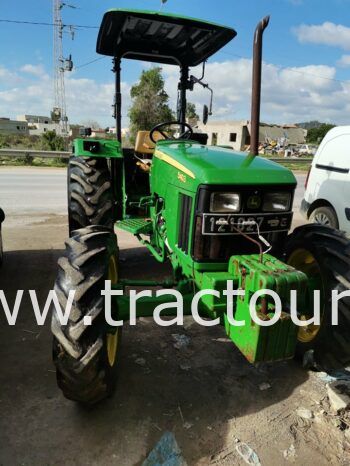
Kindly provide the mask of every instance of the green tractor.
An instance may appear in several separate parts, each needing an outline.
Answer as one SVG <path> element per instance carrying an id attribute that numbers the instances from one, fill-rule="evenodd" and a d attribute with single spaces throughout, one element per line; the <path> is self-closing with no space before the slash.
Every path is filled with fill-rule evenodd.
<path id="1" fill-rule="evenodd" d="M 227 335 L 251 363 L 278 361 L 312 353 L 317 361 L 325 367 L 347 364 L 349 360 L 349 297 L 339 301 L 339 326 L 332 325 L 331 290 L 346 291 L 350 286 L 350 243 L 342 233 L 323 226 L 304 225 L 288 235 L 292 220 L 292 209 L 296 180 L 292 172 L 278 164 L 257 156 L 260 108 L 262 40 L 268 17 L 258 24 L 254 37 L 253 81 L 250 155 L 225 148 L 206 145 L 206 134 L 196 133 L 186 121 L 186 94 L 197 84 L 211 90 L 202 78 L 191 76 L 188 68 L 202 64 L 237 35 L 233 29 L 216 24 L 176 15 L 136 10 L 114 9 L 104 14 L 97 41 L 97 53 L 113 57 L 116 90 L 114 106 L 117 132 L 116 140 L 85 138 L 76 139 L 68 170 L 69 225 L 70 237 L 66 243 L 66 252 L 58 261 L 59 268 L 55 288 L 61 307 L 66 308 L 70 290 L 76 290 L 68 321 L 62 325 L 55 309 L 52 317 L 53 352 L 58 384 L 67 398 L 86 404 L 93 404 L 111 394 L 116 383 L 122 327 L 105 318 L 106 305 L 104 297 L 106 280 L 114 294 L 110 306 L 112 320 L 127 321 L 130 317 L 131 295 L 123 291 L 145 286 L 154 290 L 137 298 L 136 317 L 152 316 L 155 308 L 162 304 L 162 315 L 175 316 L 175 292 L 181 293 L 185 314 L 190 314 L 197 295 L 197 314 L 207 322 L 209 318 L 223 325 Z M 121 59 L 133 59 L 180 66 L 177 118 L 176 122 L 162 122 L 150 131 L 139 131 L 134 149 L 121 148 Z M 169 280 L 127 280 L 119 275 L 117 238 L 113 227 L 133 234 L 160 263 L 170 262 L 173 272 Z M 313 290 L 320 290 L 321 316 L 319 324 L 307 322 L 313 314 Z M 291 317 L 291 290 L 297 291 L 297 316 L 307 324 L 298 328 Z M 228 286 L 246 294 L 230 297 L 231 314 L 244 325 L 236 326 L 229 317 Z M 255 301 L 255 310 L 261 324 L 251 320 L 250 297 L 264 289 Z M 283 310 L 277 315 L 276 302 L 268 290 L 278 292 Z M 204 121 L 212 111 L 204 106 Z M 173 295 L 159 292 L 162 288 L 173 291 Z"/>

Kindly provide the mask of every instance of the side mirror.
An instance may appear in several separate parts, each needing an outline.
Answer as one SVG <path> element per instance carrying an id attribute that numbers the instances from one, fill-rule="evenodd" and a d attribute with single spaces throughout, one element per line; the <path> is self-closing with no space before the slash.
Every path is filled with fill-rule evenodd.
<path id="1" fill-rule="evenodd" d="M 206 125 L 208 120 L 209 110 L 207 105 L 204 105 L 203 108 L 203 115 L 202 120 L 204 125 Z"/>

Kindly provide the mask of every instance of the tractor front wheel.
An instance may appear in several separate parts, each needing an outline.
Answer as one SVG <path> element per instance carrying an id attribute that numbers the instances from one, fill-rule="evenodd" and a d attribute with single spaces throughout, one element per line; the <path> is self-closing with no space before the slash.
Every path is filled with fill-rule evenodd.
<path id="1" fill-rule="evenodd" d="M 76 231 L 66 243 L 66 254 L 58 260 L 59 269 L 55 289 L 61 309 L 65 310 L 70 290 L 75 290 L 75 294 L 69 317 L 68 323 L 64 325 L 59 321 L 56 308 L 53 312 L 52 318 L 53 348 L 53 358 L 56 368 L 57 382 L 65 397 L 83 404 L 91 405 L 110 395 L 113 391 L 116 381 L 118 361 L 118 353 L 121 336 L 121 327 L 116 327 L 114 333 L 107 333 L 104 314 L 104 298 L 101 294 L 101 290 L 105 288 L 105 280 L 111 280 L 112 284 L 117 282 L 118 276 L 118 250 L 116 236 L 110 229 L 102 226 L 91 226 Z M 86 324 L 89 319 L 91 325 Z"/>
<path id="2" fill-rule="evenodd" d="M 69 161 L 68 172 L 68 209 L 69 229 L 70 237 L 74 230 L 91 225 L 103 225 L 112 228 L 114 223 L 113 210 L 113 194 L 110 173 L 106 159 L 102 158 L 84 157 L 71 157 Z"/>
<path id="3" fill-rule="evenodd" d="M 302 357 L 309 350 L 313 350 L 314 361 L 325 370 L 342 367 L 350 362 L 350 297 L 344 297 L 338 301 L 338 325 L 332 325 L 332 291 L 336 290 L 340 293 L 350 289 L 350 241 L 343 233 L 329 227 L 315 224 L 309 224 L 296 228 L 288 238 L 286 249 L 286 262 L 290 265 L 306 274 L 309 282 L 304 315 L 298 316 L 302 320 L 308 320 L 313 314 L 313 290 L 320 289 L 320 325 L 311 324 L 300 327 L 298 333 L 297 356 Z"/>

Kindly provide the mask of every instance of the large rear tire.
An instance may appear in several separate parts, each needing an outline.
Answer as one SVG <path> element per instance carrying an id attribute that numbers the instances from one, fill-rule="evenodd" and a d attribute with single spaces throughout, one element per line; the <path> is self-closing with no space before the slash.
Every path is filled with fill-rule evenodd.
<path id="1" fill-rule="evenodd" d="M 350 297 L 344 297 L 338 301 L 338 325 L 332 325 L 332 308 L 331 301 L 333 289 L 341 292 L 350 289 L 350 240 L 342 233 L 332 228 L 315 224 L 310 224 L 296 228 L 288 238 L 286 249 L 286 262 L 307 275 L 309 279 L 309 313 L 303 317 L 307 319 L 313 315 L 313 289 L 320 289 L 321 307 L 321 321 L 320 326 L 310 325 L 306 327 L 300 327 L 298 334 L 297 356 L 302 357 L 309 350 L 313 350 L 315 362 L 325 370 L 343 367 L 350 363 Z"/>
<path id="2" fill-rule="evenodd" d="M 115 333 L 107 333 L 104 317 L 104 297 L 100 295 L 105 286 L 105 280 L 110 279 L 113 283 L 117 282 L 118 266 L 118 250 L 116 236 L 110 229 L 102 226 L 91 226 L 76 231 L 66 243 L 66 254 L 58 260 L 59 269 L 55 289 L 62 310 L 65 309 L 70 290 L 75 290 L 75 296 L 67 325 L 63 325 L 59 322 L 56 309 L 53 310 L 52 320 L 53 346 L 53 358 L 56 368 L 57 382 L 65 397 L 87 405 L 91 405 L 112 394 L 116 382 L 118 362 L 118 353 L 121 336 L 121 327 L 115 327 Z M 84 319 L 88 315 L 91 319 L 91 325 L 85 325 Z"/>
<path id="3" fill-rule="evenodd" d="M 113 210 L 113 194 L 110 173 L 106 159 L 102 158 L 84 157 L 71 157 L 69 161 L 68 172 L 68 207 L 69 231 L 70 236 L 74 230 L 91 225 L 103 225 L 112 228 L 114 223 Z"/>

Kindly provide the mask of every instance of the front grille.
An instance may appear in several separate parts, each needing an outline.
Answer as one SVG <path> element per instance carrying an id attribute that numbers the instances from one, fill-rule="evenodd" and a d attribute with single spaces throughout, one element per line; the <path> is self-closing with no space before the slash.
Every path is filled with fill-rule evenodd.
<path id="1" fill-rule="evenodd" d="M 259 253 L 259 249 L 257 245 L 242 235 L 202 235 L 202 214 L 210 212 L 210 196 L 212 192 L 222 191 L 223 192 L 237 192 L 241 194 L 242 198 L 242 207 L 240 212 L 246 214 L 252 213 L 253 214 L 261 210 L 249 208 L 246 204 L 246 200 L 253 195 L 259 195 L 262 199 L 264 192 L 286 190 L 293 193 L 295 185 L 251 186 L 214 186 L 204 185 L 200 187 L 197 198 L 193 238 L 192 256 L 195 261 L 202 262 L 226 262 L 232 255 L 245 254 L 255 254 Z M 273 247 L 273 252 L 277 255 L 283 244 L 288 232 L 275 232 L 262 235 Z M 254 233 L 247 235 L 258 241 L 258 235 Z M 263 249 L 267 249 L 265 245 L 262 245 Z"/>
<path id="2" fill-rule="evenodd" d="M 178 243 L 178 247 L 182 250 L 187 253 L 188 252 L 189 238 L 189 233 L 191 216 L 192 202 L 192 197 L 184 194 L 180 193 L 180 215 L 179 220 Z"/>
<path id="3" fill-rule="evenodd" d="M 218 262 L 227 261 L 232 255 L 241 254 L 254 254 L 259 253 L 259 249 L 257 245 L 240 235 L 218 235 L 216 236 L 202 235 L 202 217 L 198 216 L 196 218 L 194 238 L 193 255 L 193 259 L 196 261 L 220 261 Z M 269 242 L 269 237 L 273 234 L 264 235 Z M 252 234 L 251 237 L 257 240 L 257 235 Z"/>

